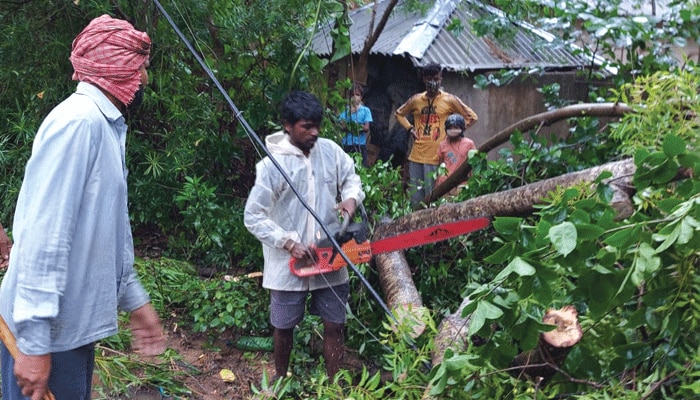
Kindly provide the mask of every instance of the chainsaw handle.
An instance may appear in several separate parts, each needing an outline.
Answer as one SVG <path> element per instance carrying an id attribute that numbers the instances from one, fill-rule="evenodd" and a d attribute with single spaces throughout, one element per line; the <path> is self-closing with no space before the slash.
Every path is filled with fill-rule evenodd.
<path id="1" fill-rule="evenodd" d="M 301 277 L 305 277 L 326 272 L 330 272 L 327 260 L 324 264 L 321 260 L 325 253 L 325 251 L 321 251 L 316 245 L 312 245 L 308 249 L 309 256 L 301 259 L 298 259 L 292 256 L 289 261 L 289 266 L 290 270 L 293 274 Z M 298 263 L 303 263 L 303 265 L 298 265 Z M 323 264 L 326 268 L 322 267 Z M 327 248 L 322 250 L 328 250 Z"/>
<path id="2" fill-rule="evenodd" d="M 352 218 L 348 215 L 347 214 L 342 223 L 340 229 L 338 232 L 337 237 L 342 237 L 345 233 L 347 230 Z"/>

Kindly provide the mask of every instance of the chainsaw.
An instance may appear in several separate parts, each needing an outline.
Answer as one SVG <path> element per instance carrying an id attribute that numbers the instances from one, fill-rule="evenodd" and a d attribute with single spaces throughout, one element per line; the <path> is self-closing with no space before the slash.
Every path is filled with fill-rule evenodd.
<path id="1" fill-rule="evenodd" d="M 351 218 L 345 218 L 340 229 L 334 236 L 342 251 L 353 264 L 369 262 L 373 255 L 388 252 L 395 251 L 444 240 L 487 227 L 491 221 L 486 216 L 473 219 L 444 223 L 371 242 L 368 239 L 368 227 L 366 222 L 350 222 Z M 347 262 L 332 245 L 331 239 L 325 238 L 314 245 L 309 249 L 314 252 L 313 256 L 305 260 L 299 260 L 293 257 L 289 261 L 290 271 L 297 276 L 304 277 L 336 271 L 347 266 Z"/>

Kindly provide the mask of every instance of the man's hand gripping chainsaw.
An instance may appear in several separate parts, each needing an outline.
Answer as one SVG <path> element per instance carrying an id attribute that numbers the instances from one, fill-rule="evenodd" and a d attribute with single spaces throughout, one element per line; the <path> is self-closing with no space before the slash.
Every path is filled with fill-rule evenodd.
<path id="1" fill-rule="evenodd" d="M 304 259 L 297 259 L 292 256 L 289 262 L 291 272 L 298 276 L 303 277 L 335 271 L 347 266 L 347 262 L 344 259 L 333 246 L 330 239 L 323 239 L 316 244 L 310 247 L 310 256 Z M 350 260 L 354 264 L 366 262 L 370 261 L 372 257 L 372 252 L 370 243 L 367 237 L 368 231 L 366 222 L 355 223 L 351 223 L 351 218 L 345 218 L 340 229 L 334 236 L 335 240 L 340 246 L 343 252 Z"/>

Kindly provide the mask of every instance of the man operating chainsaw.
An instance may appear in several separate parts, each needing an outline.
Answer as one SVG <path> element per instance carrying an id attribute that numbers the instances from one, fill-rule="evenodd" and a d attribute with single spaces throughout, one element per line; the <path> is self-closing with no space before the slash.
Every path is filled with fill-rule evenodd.
<path id="1" fill-rule="evenodd" d="M 264 259 L 263 287 L 270 290 L 270 320 L 273 327 L 275 378 L 286 377 L 292 348 L 294 327 L 303 319 L 307 295 L 311 295 L 310 312 L 321 317 L 324 328 L 324 342 L 323 355 L 328 376 L 332 379 L 338 370 L 344 351 L 343 331 L 346 317 L 345 311 L 349 290 L 347 268 L 301 277 L 290 270 L 290 256 L 301 264 L 315 261 L 314 246 L 320 240 L 327 239 L 320 224 L 304 206 L 297 195 L 316 213 L 329 232 L 337 232 L 340 226 L 339 215 L 350 219 L 365 196 L 352 159 L 333 141 L 318 137 L 324 110 L 316 97 L 308 92 L 296 91 L 286 95 L 279 110 L 284 130 L 266 137 L 266 145 L 271 155 L 279 164 L 283 171 L 279 171 L 268 156 L 256 165 L 256 180 L 246 203 L 244 221 L 246 228 L 262 242 Z M 292 181 L 292 187 L 284 177 L 283 172 Z"/>

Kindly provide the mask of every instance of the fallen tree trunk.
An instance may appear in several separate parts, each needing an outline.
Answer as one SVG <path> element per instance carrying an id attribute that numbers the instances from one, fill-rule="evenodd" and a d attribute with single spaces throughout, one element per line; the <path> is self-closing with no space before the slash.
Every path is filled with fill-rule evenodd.
<path id="1" fill-rule="evenodd" d="M 577 313 L 573 306 L 566 306 L 559 310 L 549 309 L 543 318 L 543 323 L 557 326 L 554 330 L 541 334 L 536 348 L 532 350 L 522 353 L 515 357 L 511 364 L 510 374 L 515 377 L 529 379 L 541 386 L 546 385 L 561 367 L 572 347 L 576 345 L 582 338 L 583 332 L 579 323 Z"/>
<path id="2" fill-rule="evenodd" d="M 618 202 L 615 206 L 620 217 L 629 216 L 633 209 L 629 198 L 633 192 L 631 181 L 635 171 L 633 160 L 628 159 L 553 178 L 507 191 L 485 195 L 458 203 L 445 204 L 435 208 L 420 210 L 391 222 L 381 224 L 374 229 L 373 241 L 427 227 L 439 222 L 450 222 L 486 216 L 490 217 L 528 215 L 535 210 L 534 205 L 540 203 L 548 193 L 559 188 L 594 182 L 603 171 L 611 171 L 612 177 L 606 180 L 618 193 L 615 197 Z M 413 281 L 411 272 L 402 251 L 376 255 L 374 259 L 378 271 L 380 283 L 390 309 L 395 311 L 400 324 L 408 317 L 410 322 L 419 321 L 425 310 L 422 301 Z M 446 335 L 447 340 L 453 343 L 466 343 L 466 338 Z M 414 334 L 419 335 L 423 330 L 422 326 L 414 325 Z M 466 330 L 456 330 L 461 335 L 466 335 Z M 437 350 L 443 345 L 436 345 Z"/>
<path id="3" fill-rule="evenodd" d="M 443 319 L 438 326 L 438 332 L 434 339 L 434 348 L 431 355 L 431 361 L 433 366 L 440 364 L 443 360 L 445 352 L 450 349 L 456 352 L 467 348 L 467 334 L 470 320 L 470 316 L 462 317 L 462 311 L 471 301 L 467 296 L 463 301 L 457 311 Z M 432 400 L 436 398 L 429 394 L 434 386 L 429 384 L 423 393 L 422 400 Z"/>
<path id="4" fill-rule="evenodd" d="M 618 200 L 620 204 L 618 211 L 628 215 L 631 210 L 625 203 L 634 190 L 631 181 L 636 168 L 632 159 L 625 159 L 584 170 L 563 175 L 513 189 L 481 196 L 461 202 L 444 204 L 434 208 L 419 210 L 398 219 L 391 223 L 383 224 L 376 228 L 373 236 L 373 240 L 381 239 L 427 227 L 435 224 L 465 220 L 485 216 L 493 217 L 498 216 L 521 216 L 528 215 L 535 211 L 535 205 L 541 203 L 548 193 L 563 187 L 569 187 L 583 183 L 593 183 L 602 172 L 607 171 L 611 172 L 612 177 L 604 181 L 612 186 L 614 190 L 619 191 Z"/>
<path id="5" fill-rule="evenodd" d="M 462 311 L 471 301 L 467 296 L 463 301 L 457 310 L 443 319 L 438 326 L 438 332 L 434 339 L 434 348 L 431 357 L 432 364 L 435 365 L 442 363 L 444 356 L 446 350 L 451 349 L 456 352 L 461 351 L 467 348 L 468 337 L 466 336 L 471 318 L 470 316 L 462 317 Z"/>

